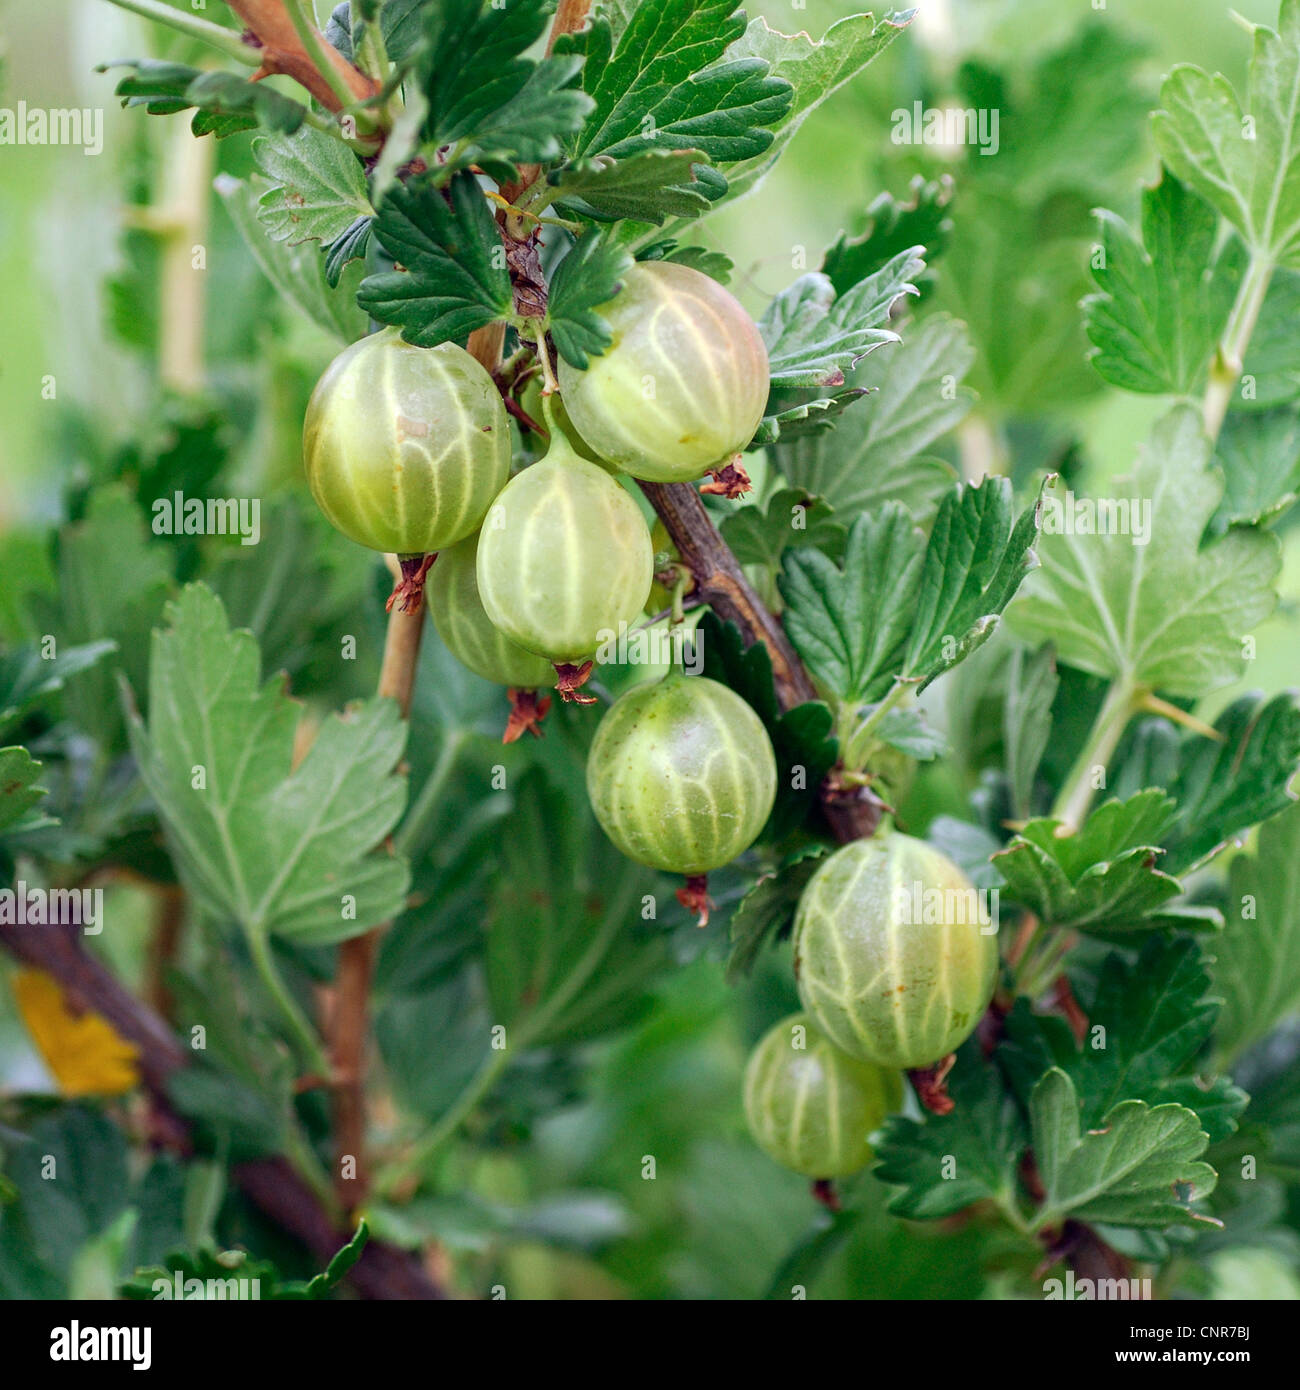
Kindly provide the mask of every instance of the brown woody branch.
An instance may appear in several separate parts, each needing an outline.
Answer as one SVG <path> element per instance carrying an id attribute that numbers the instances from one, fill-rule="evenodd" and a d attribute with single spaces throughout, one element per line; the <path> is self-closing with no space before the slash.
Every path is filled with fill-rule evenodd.
<path id="1" fill-rule="evenodd" d="M 343 107 L 336 92 L 305 47 L 286 8 L 285 0 L 227 0 L 230 9 L 239 17 L 261 52 L 261 64 L 252 80 L 275 74 L 283 74 L 295 80 L 328 109 L 337 113 Z M 319 48 L 359 103 L 377 94 L 379 88 L 377 83 L 346 60 L 313 26 L 320 39 Z"/>
<path id="2" fill-rule="evenodd" d="M 0 943 L 18 959 L 55 977 L 74 1006 L 96 1013 L 111 1023 L 117 1033 L 139 1049 L 139 1068 L 159 1120 L 155 1130 L 171 1146 L 186 1152 L 189 1146 L 189 1123 L 172 1108 L 167 1087 L 172 1075 L 187 1065 L 190 1057 L 163 1019 L 122 985 L 105 965 L 82 948 L 75 929 L 43 924 L 0 927 Z M 319 1262 L 326 1262 L 352 1235 L 338 1228 L 305 1182 L 283 1158 L 275 1157 L 239 1164 L 232 1172 L 243 1192 L 275 1223 L 298 1238 Z M 364 1297 L 375 1299 L 441 1299 L 447 1293 L 428 1276 L 418 1257 L 372 1239 L 347 1277 Z"/>

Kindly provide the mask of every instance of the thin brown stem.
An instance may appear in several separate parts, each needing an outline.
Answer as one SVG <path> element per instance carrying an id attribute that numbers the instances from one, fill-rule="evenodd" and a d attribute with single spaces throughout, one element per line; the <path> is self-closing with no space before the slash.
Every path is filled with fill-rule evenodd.
<path id="1" fill-rule="evenodd" d="M 365 1198 L 370 1178 L 365 1146 L 366 1126 L 365 1083 L 369 1026 L 368 1007 L 379 940 L 387 922 L 340 944 L 330 1031 L 334 1095 L 334 1130 L 338 1168 L 335 1179 L 339 1199 L 346 1210 L 354 1210 Z M 421 595 L 408 610 L 397 604 L 391 607 L 377 694 L 397 701 L 404 719 L 409 717 L 426 610 Z"/>
<path id="2" fill-rule="evenodd" d="M 43 924 L 0 927 L 0 944 L 20 960 L 53 976 L 75 1007 L 88 1010 L 107 1020 L 118 1034 L 138 1048 L 141 1077 L 150 1094 L 158 1121 L 153 1130 L 156 1137 L 178 1151 L 187 1152 L 190 1144 L 189 1123 L 173 1109 L 167 1092 L 170 1078 L 189 1063 L 188 1054 L 165 1021 L 145 1003 L 135 997 L 99 960 L 82 949 L 76 930 Z M 276 1224 L 299 1239 L 318 1261 L 327 1261 L 352 1233 L 337 1227 L 310 1187 L 284 1158 L 275 1157 L 243 1164 L 234 1169 L 235 1180 L 248 1197 Z M 441 1299 L 447 1292 L 431 1280 L 417 1256 L 372 1239 L 347 1278 L 364 1297 L 378 1299 Z"/>
<path id="3" fill-rule="evenodd" d="M 378 83 L 350 63 L 312 27 L 320 43 L 315 45 L 334 71 L 334 84 L 320 69 L 305 45 L 284 0 L 227 0 L 228 5 L 255 38 L 261 50 L 261 64 L 254 77 L 283 74 L 295 80 L 330 111 L 342 111 L 344 104 L 334 89 L 339 80 L 360 104 L 379 92 Z"/>

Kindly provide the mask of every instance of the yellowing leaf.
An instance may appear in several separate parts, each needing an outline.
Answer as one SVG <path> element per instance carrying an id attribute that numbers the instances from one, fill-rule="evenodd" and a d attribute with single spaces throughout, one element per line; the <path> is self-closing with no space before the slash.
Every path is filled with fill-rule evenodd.
<path id="1" fill-rule="evenodd" d="M 35 970 L 18 971 L 13 980 L 13 991 L 24 1023 L 65 1097 L 123 1094 L 139 1083 L 138 1048 L 120 1037 L 108 1021 L 93 1012 L 74 1013 L 58 983 L 46 973 Z"/>

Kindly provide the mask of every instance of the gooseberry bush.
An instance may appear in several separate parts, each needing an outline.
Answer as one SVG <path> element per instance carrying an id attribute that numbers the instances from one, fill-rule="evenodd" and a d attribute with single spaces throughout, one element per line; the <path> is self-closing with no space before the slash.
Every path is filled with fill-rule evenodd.
<path id="1" fill-rule="evenodd" d="M 1300 1290 L 1300 842 L 1295 503 L 1300 490 L 1300 107 L 1300 0 L 1242 36 L 1237 80 L 1179 64 L 1158 83 L 1121 21 L 1103 10 L 1061 43 L 996 67 L 966 48 L 961 5 L 943 43 L 913 13 L 840 17 L 817 38 L 709 0 L 343 0 L 326 19 L 303 0 L 113 1 L 149 20 L 150 56 L 105 65 L 137 163 L 109 320 L 151 385 L 125 440 L 65 403 L 61 520 L 4 540 L 0 843 L 10 896 L 66 892 L 60 914 L 0 920 L 11 964 L 0 1143 L 0 1292 L 157 1298 L 159 1282 L 256 1275 L 264 1297 L 1050 1296 L 1061 1280 L 1138 1280 L 1163 1297 Z M 850 226 L 820 252 L 765 243 L 775 180 L 817 153 L 804 134 L 844 110 L 875 187 L 864 205 L 840 204 L 864 175 L 804 182 L 808 219 Z M 267 498 L 255 544 L 212 523 L 241 489 Z M 191 278 L 225 276 L 196 327 Z M 103 889 L 99 931 L 65 911 Z"/>

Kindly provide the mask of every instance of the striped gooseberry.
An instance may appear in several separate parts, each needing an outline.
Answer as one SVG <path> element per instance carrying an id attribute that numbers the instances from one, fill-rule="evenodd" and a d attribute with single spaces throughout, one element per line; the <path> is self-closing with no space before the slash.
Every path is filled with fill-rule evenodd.
<path id="1" fill-rule="evenodd" d="M 767 731 L 755 711 L 729 687 L 704 677 L 690 677 L 675 668 L 664 679 L 631 688 L 605 712 L 589 751 L 586 788 L 597 819 L 615 846 L 631 859 L 654 868 L 688 876 L 691 881 L 679 896 L 685 905 L 706 915 L 703 875 L 731 861 L 751 845 L 765 825 L 774 803 L 777 776 L 775 757 Z"/>
<path id="2" fill-rule="evenodd" d="M 635 501 L 609 471 L 580 457 L 559 428 L 554 428 L 546 456 L 513 477 L 492 504 L 479 536 L 476 569 L 479 596 L 489 620 L 514 643 L 564 669 L 585 665 L 602 644 L 641 616 L 653 577 L 653 557 L 649 529 Z"/>
<path id="3" fill-rule="evenodd" d="M 769 359 L 759 329 L 736 299 L 715 280 L 692 268 L 669 261 L 638 264 L 626 273 L 621 291 L 599 310 L 613 338 L 608 348 L 580 370 L 561 360 L 558 377 L 566 409 L 587 444 L 634 477 L 655 482 L 689 481 L 724 465 L 749 444 L 761 420 L 769 392 Z"/>
<path id="4" fill-rule="evenodd" d="M 508 477 L 511 447 L 507 413 L 490 375 L 467 351 L 449 342 L 427 350 L 404 342 L 396 329 L 386 329 L 350 345 L 329 364 L 313 392 L 304 421 L 303 454 L 309 489 L 325 516 L 342 534 L 374 550 L 418 556 L 440 550 L 474 532 Z"/>
<path id="5" fill-rule="evenodd" d="M 924 1068 L 942 1059 L 971 1034 L 992 997 L 999 963 L 995 925 L 979 894 L 960 867 L 924 841 L 893 831 L 842 846 L 821 865 L 805 888 L 797 908 L 794 932 L 794 965 L 801 1003 L 836 1046 L 856 1057 L 896 1068 Z"/>
<path id="6" fill-rule="evenodd" d="M 799 1013 L 787 1018 L 769 1030 L 752 1051 L 744 1075 L 744 1108 L 749 1129 L 757 1145 L 778 1164 L 812 1179 L 847 1177 L 866 1165 L 874 1156 L 868 1139 L 889 1113 L 899 1110 L 902 1102 L 901 1074 L 852 1057 L 836 1048 L 807 1014 Z"/>

